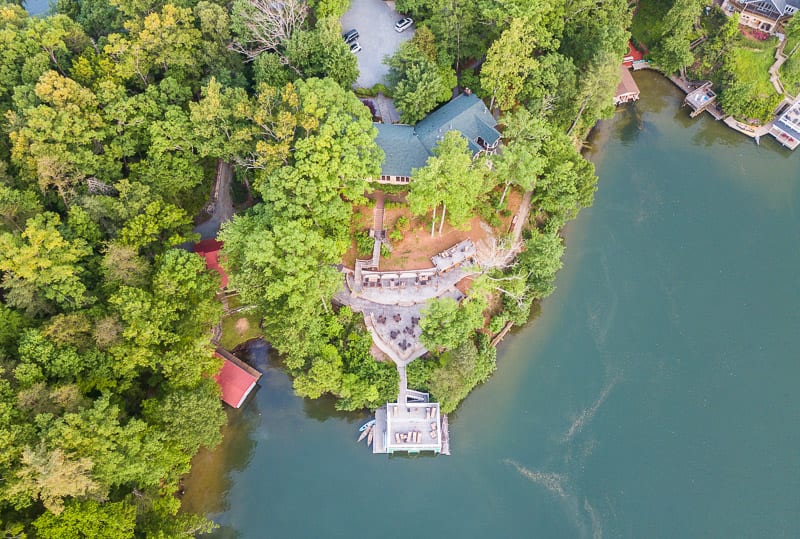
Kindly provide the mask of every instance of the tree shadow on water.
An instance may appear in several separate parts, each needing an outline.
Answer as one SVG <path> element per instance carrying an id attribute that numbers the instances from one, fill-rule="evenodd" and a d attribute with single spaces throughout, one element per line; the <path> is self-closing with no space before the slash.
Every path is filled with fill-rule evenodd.
<path id="1" fill-rule="evenodd" d="M 614 125 L 615 129 L 614 137 L 621 141 L 625 145 L 631 145 L 641 134 L 645 126 L 643 112 L 637 107 L 636 103 L 630 103 L 623 106 L 617 113 L 619 116 Z"/>

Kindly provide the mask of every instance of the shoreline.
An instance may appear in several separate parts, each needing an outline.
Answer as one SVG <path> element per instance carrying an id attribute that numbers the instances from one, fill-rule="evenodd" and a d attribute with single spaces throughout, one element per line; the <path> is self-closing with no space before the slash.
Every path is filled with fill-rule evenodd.
<path id="1" fill-rule="evenodd" d="M 756 141 L 757 145 L 761 136 L 769 135 L 775 121 L 780 116 L 776 114 L 769 122 L 762 126 L 753 126 L 736 120 L 732 115 L 728 115 L 720 108 L 716 105 L 713 107 L 718 111 L 716 115 L 709 107 L 702 111 L 698 116 L 705 112 L 709 113 L 715 121 L 720 121 L 731 129 Z M 692 83 L 702 85 L 702 81 L 690 81 L 675 75 L 667 75 L 660 70 L 648 64 L 637 67 L 633 67 L 632 71 L 647 70 L 655 72 L 671 82 L 683 92 L 687 95 L 696 88 L 691 87 Z M 798 98 L 792 100 L 784 96 L 784 99 L 776 110 L 780 110 L 797 102 Z M 679 108 L 686 104 L 684 102 Z"/>

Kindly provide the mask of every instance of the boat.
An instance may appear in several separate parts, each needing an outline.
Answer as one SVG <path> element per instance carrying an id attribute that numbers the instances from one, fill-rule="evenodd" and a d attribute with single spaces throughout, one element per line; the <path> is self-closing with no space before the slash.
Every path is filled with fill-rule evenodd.
<path id="1" fill-rule="evenodd" d="M 369 447 L 372 443 L 374 435 L 374 428 L 369 428 L 368 430 L 369 434 L 367 440 L 367 444 Z"/>
<path id="2" fill-rule="evenodd" d="M 370 430 L 369 428 L 363 431 L 362 431 L 357 441 L 357 442 L 361 442 L 369 433 L 371 429 Z"/>
<path id="3" fill-rule="evenodd" d="M 375 420 L 374 419 L 367 422 L 359 428 L 359 432 L 363 432 L 368 428 L 374 425 L 375 424 Z"/>

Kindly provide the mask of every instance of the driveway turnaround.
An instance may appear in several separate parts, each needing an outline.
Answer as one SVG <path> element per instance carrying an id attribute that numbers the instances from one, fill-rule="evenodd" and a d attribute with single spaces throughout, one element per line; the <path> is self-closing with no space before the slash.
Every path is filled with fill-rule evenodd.
<path id="1" fill-rule="evenodd" d="M 343 33 L 356 28 L 360 35 L 358 40 L 363 50 L 356 54 L 360 73 L 355 86 L 360 87 L 370 87 L 377 83 L 385 83 L 385 76 L 388 72 L 388 67 L 382 63 L 385 56 L 391 56 L 398 48 L 401 43 L 410 39 L 414 33 L 414 26 L 401 33 L 395 31 L 394 24 L 403 17 L 393 9 L 383 0 L 352 0 L 350 9 L 341 19 Z"/>

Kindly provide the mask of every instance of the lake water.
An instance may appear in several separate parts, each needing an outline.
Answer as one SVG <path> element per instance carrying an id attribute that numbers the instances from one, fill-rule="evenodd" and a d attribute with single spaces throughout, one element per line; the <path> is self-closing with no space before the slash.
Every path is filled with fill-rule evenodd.
<path id="1" fill-rule="evenodd" d="M 50 0 L 26 0 L 24 5 L 28 12 L 32 15 L 41 15 L 45 13 L 50 7 Z"/>
<path id="2" fill-rule="evenodd" d="M 232 412 L 223 447 L 197 457 L 194 474 L 187 480 L 186 508 L 209 513 L 222 526 L 215 538 L 450 537 L 625 538 L 800 537 L 800 286 L 800 158 L 767 139 L 759 146 L 705 116 L 690 121 L 677 90 L 654 73 L 636 73 L 644 99 L 599 127 L 592 141 L 600 182 L 596 203 L 567 229 L 567 252 L 555 293 L 542 305 L 542 315 L 502 344 L 498 372 L 450 417 L 452 457 L 373 456 L 364 444 L 356 445 L 357 427 L 366 416 L 336 414 L 328 401 L 308 402 L 292 396 L 289 380 L 275 366 L 267 365 L 263 386 L 244 410 Z"/>

